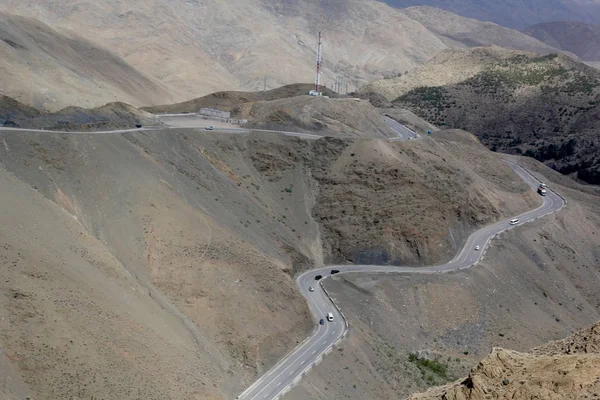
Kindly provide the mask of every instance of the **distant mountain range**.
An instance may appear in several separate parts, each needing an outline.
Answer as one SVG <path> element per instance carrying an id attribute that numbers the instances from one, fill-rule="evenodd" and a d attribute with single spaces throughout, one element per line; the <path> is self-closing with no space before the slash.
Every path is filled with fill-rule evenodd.
<path id="1" fill-rule="evenodd" d="M 573 53 L 583 60 L 588 61 L 600 61 L 600 25 L 573 21 L 557 21 L 534 25 L 523 32 L 549 45 L 559 49 Z"/>
<path id="2" fill-rule="evenodd" d="M 221 90 L 263 90 L 298 82 L 310 82 L 314 80 L 317 32 L 324 31 L 323 83 L 331 87 L 336 79 L 344 78 L 350 91 L 383 76 L 395 76 L 422 65 L 445 49 L 493 44 L 509 48 L 546 53 L 556 50 L 525 34 L 490 23 L 484 23 L 430 7 L 417 7 L 403 11 L 372 0 L 330 0 L 326 2 L 263 0 L 198 1 L 132 0 L 125 2 L 114 0 L 86 3 L 76 0 L 62 0 L 58 8 L 55 2 L 38 0 L 3 0 L 0 10 L 34 18 L 48 25 L 38 29 L 23 28 L 18 40 L 8 39 L 18 43 L 28 42 L 29 53 L 0 40 L 0 47 L 5 73 L 0 76 L 0 86 L 6 95 L 41 109 L 56 110 L 70 103 L 93 107 L 112 101 L 127 101 L 139 106 L 187 100 Z M 80 77 L 60 80 L 55 74 L 76 74 L 93 76 L 108 66 L 127 66 L 131 72 L 145 77 L 146 83 L 121 73 L 100 84 L 90 85 L 79 81 Z M 59 49 L 29 60 L 30 54 L 44 54 L 44 49 L 36 46 L 42 39 L 36 32 L 53 29 L 50 39 L 64 43 Z M 28 68 L 33 68 L 35 84 L 6 77 L 28 75 Z M 87 64 L 82 60 L 90 60 L 85 47 L 104 49 L 104 53 L 94 52 L 94 61 Z M 113 82 L 130 83 L 127 92 L 144 92 L 129 97 Z M 88 45 L 77 46 L 59 36 L 89 41 Z M 70 43 L 71 47 L 65 59 L 62 49 Z M 8 23 L 17 32 L 19 23 Z M 150 83 L 161 90 L 152 92 Z M 36 24 L 31 19 L 22 26 Z M 66 90 L 55 91 L 55 84 Z"/>
<path id="3" fill-rule="evenodd" d="M 427 5 L 450 11 L 459 15 L 483 21 L 490 21 L 508 27 L 522 30 L 538 23 L 561 20 L 571 20 L 595 23 L 600 23 L 600 0 L 382 0 L 392 6 L 401 8 L 420 5 Z"/>

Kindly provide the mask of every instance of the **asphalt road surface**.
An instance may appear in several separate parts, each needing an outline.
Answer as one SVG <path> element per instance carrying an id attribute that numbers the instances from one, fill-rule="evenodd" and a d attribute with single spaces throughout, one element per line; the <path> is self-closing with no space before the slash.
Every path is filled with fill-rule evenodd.
<path id="1" fill-rule="evenodd" d="M 395 131 L 398 136 L 399 137 L 390 139 L 391 140 L 409 140 L 421 137 L 415 132 L 391 118 L 383 115 L 383 118 L 386 123 L 391 129 Z"/>
<path id="2" fill-rule="evenodd" d="M 153 131 L 169 129 L 203 129 L 207 132 L 216 132 L 245 133 L 253 131 L 278 133 L 286 136 L 297 137 L 305 139 L 318 139 L 324 136 L 314 134 L 298 132 L 260 129 L 247 129 L 224 123 L 209 120 L 199 117 L 195 114 L 162 114 L 157 116 L 166 124 L 159 126 L 146 126 L 139 128 L 122 129 L 102 131 L 62 131 L 41 129 L 21 128 L 0 127 L 0 131 L 11 131 L 32 132 L 55 133 L 82 134 L 113 134 L 126 133 L 140 131 Z M 418 137 L 416 133 L 390 118 L 384 117 L 389 126 L 398 134 L 398 138 L 393 138 L 390 140 L 403 140 Z M 210 125 L 215 129 L 206 130 Z"/>
<path id="3" fill-rule="evenodd" d="M 492 238 L 499 233 L 560 210 L 565 204 L 562 198 L 549 189 L 547 196 L 543 197 L 543 204 L 539 207 L 515 217 L 521 221 L 516 225 L 509 224 L 511 218 L 494 223 L 471 234 L 463 247 L 453 260 L 443 265 L 424 267 L 406 267 L 359 265 L 330 266 L 308 271 L 297 277 L 296 281 L 300 291 L 307 301 L 315 322 L 316 327 L 312 335 L 299 345 L 237 398 L 245 400 L 270 400 L 279 398 L 293 387 L 311 367 L 315 365 L 345 334 L 348 328 L 345 318 L 329 298 L 321 284 L 323 280 L 330 276 L 333 269 L 339 270 L 339 273 L 361 272 L 376 273 L 411 273 L 424 274 L 445 273 L 472 267 L 480 260 Z M 521 178 L 535 190 L 540 183 L 525 170 L 513 163 L 507 162 Z M 333 314 L 334 320 L 330 323 L 325 318 L 329 312 Z M 318 323 L 321 318 L 326 320 L 323 326 Z M 315 280 L 318 275 L 323 277 L 319 280 Z M 312 285 L 314 292 L 308 291 Z M 474 249 L 479 245 L 479 250 Z"/>

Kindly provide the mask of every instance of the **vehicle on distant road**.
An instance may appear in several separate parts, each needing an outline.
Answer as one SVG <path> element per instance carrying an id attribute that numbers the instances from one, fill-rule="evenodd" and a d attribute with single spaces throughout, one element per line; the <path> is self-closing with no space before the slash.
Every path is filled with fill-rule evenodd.
<path id="1" fill-rule="evenodd" d="M 324 325 L 324 319 L 320 319 L 319 323 L 320 325 Z"/>
<path id="2" fill-rule="evenodd" d="M 315 280 L 320 280 L 322 277 L 322 275 L 316 275 L 315 278 Z"/>
<path id="3" fill-rule="evenodd" d="M 541 196 L 546 196 L 547 194 L 547 190 L 543 188 L 541 187 L 543 186 L 540 186 L 537 191 Z"/>
<path id="4" fill-rule="evenodd" d="M 336 274 L 340 272 L 340 271 L 336 269 L 332 269 L 330 273 L 333 275 L 334 274 Z"/>
<path id="5" fill-rule="evenodd" d="M 310 292 L 314 292 L 314 287 L 310 286 L 309 289 Z"/>
<path id="6" fill-rule="evenodd" d="M 208 126 L 204 129 L 209 130 L 214 130 L 214 126 Z"/>
<path id="7" fill-rule="evenodd" d="M 327 316 L 326 317 L 329 322 L 333 321 L 333 314 L 331 313 L 327 313 Z"/>
<path id="8" fill-rule="evenodd" d="M 143 126 L 140 124 L 136 124 L 136 128 L 140 128 Z"/>
<path id="9" fill-rule="evenodd" d="M 519 219 L 513 219 L 510 221 L 510 225 L 515 225 L 519 223 Z"/>
<path id="10" fill-rule="evenodd" d="M 475 250 L 477 251 L 480 250 L 480 246 L 475 246 Z"/>

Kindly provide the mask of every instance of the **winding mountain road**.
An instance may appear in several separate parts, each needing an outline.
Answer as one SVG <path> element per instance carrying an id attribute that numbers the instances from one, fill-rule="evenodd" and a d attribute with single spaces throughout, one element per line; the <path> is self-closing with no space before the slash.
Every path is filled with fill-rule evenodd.
<path id="1" fill-rule="evenodd" d="M 547 196 L 542 197 L 543 203 L 540 207 L 517 216 L 520 221 L 518 225 L 509 225 L 510 219 L 500 221 L 479 230 L 470 235 L 464 246 L 450 262 L 442 265 L 426 267 L 406 267 L 359 265 L 335 265 L 307 271 L 296 278 L 296 282 L 301 293 L 306 299 L 316 324 L 313 333 L 236 398 L 242 400 L 271 400 L 279 398 L 296 385 L 306 372 L 320 361 L 346 333 L 348 329 L 347 321 L 341 312 L 328 295 L 322 284 L 323 280 L 330 276 L 333 268 L 341 273 L 362 272 L 382 274 L 387 273 L 425 274 L 445 273 L 473 267 L 482 258 L 491 239 L 496 235 L 504 231 L 560 210 L 566 203 L 557 193 L 549 190 Z M 0 131 L 15 131 L 78 134 L 115 134 L 139 131 L 151 131 L 168 129 L 205 128 L 206 120 L 196 126 L 158 126 L 108 131 L 84 132 L 72 132 L 0 127 Z M 385 122 L 399 136 L 388 140 L 404 140 L 417 139 L 419 135 L 391 118 L 384 117 Z M 517 165 L 507 161 L 513 170 L 534 190 L 540 184 L 531 174 Z M 266 131 L 308 139 L 317 139 L 322 136 L 304 133 L 280 131 Z M 232 128 L 217 128 L 209 132 L 222 131 L 245 133 L 251 130 L 230 127 Z M 326 321 L 323 326 L 319 324 L 319 319 L 326 319 L 326 313 L 332 313 L 334 317 L 333 321 Z M 189 118 L 188 114 L 168 116 Z M 321 275 L 323 279 L 317 280 L 316 275 Z M 308 289 L 312 286 L 316 289 L 312 292 Z M 481 250 L 474 250 L 477 245 Z"/>
<path id="2" fill-rule="evenodd" d="M 510 219 L 500 221 L 479 230 L 470 235 L 464 246 L 450 262 L 442 265 L 426 267 L 406 267 L 359 265 L 335 265 L 307 271 L 296 278 L 296 282 L 301 293 L 306 299 L 317 326 L 310 337 L 300 344 L 285 357 L 236 398 L 243 400 L 271 400 L 280 398 L 295 385 L 309 369 L 318 363 L 346 333 L 348 328 L 347 321 L 341 312 L 333 302 L 322 285 L 323 280 L 330 276 L 332 268 L 338 270 L 340 274 L 353 272 L 425 274 L 445 273 L 469 268 L 477 264 L 485 252 L 492 238 L 498 234 L 507 230 L 560 210 L 566 203 L 557 193 L 549 190 L 547 196 L 543 197 L 543 204 L 535 209 L 516 216 L 521 221 L 516 225 L 510 225 Z M 535 177 L 516 164 L 508 162 L 512 169 L 534 190 L 539 184 Z M 333 321 L 320 325 L 318 321 L 331 311 L 334 317 Z M 320 281 L 315 280 L 317 275 L 323 276 Z M 309 291 L 310 286 L 314 287 L 314 292 Z M 481 250 L 474 250 L 477 245 Z"/>
<path id="3" fill-rule="evenodd" d="M 387 116 L 382 116 L 387 125 L 393 130 L 399 137 L 390 139 L 391 140 L 407 140 L 416 139 L 421 136 L 415 132 L 404 125 L 391 118 Z"/>

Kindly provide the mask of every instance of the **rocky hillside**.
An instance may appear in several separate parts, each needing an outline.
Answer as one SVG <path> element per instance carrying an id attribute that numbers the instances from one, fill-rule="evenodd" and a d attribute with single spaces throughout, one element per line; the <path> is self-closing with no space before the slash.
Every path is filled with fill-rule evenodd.
<path id="1" fill-rule="evenodd" d="M 0 127 L 41 129 L 71 131 L 86 131 L 134 128 L 139 124 L 144 125 L 160 125 L 158 118 L 151 114 L 124 103 L 111 103 L 92 109 L 86 109 L 78 107 L 67 107 L 54 113 L 43 112 L 18 102 L 6 96 L 0 95 Z"/>
<path id="2" fill-rule="evenodd" d="M 573 21 L 555 21 L 535 25 L 525 30 L 525 33 L 549 45 L 562 50 L 571 52 L 580 58 L 585 61 L 600 61 L 600 25 Z"/>
<path id="3" fill-rule="evenodd" d="M 73 397 L 148 398 L 232 398 L 311 332 L 307 308 L 294 287 L 293 274 L 328 261 L 383 262 L 422 265 L 450 258 L 471 230 L 496 219 L 534 207 L 540 200 L 500 161 L 488 159 L 494 170 L 482 176 L 428 139 L 403 143 L 376 139 L 327 138 L 307 140 L 266 133 L 233 134 L 173 129 L 122 134 L 59 134 L 2 132 L 0 151 L 0 247 L 0 315 L 1 369 L 14 378 L 7 387 L 25 397 L 55 400 Z"/>
<path id="4" fill-rule="evenodd" d="M 471 49 L 451 49 L 443 51 L 423 66 L 410 71 L 402 76 L 386 79 L 379 79 L 369 83 L 360 89 L 359 93 L 372 93 L 382 95 L 388 100 L 392 101 L 413 89 L 425 86 L 441 86 L 455 84 L 473 76 L 484 70 L 488 64 L 512 57 L 512 53 L 496 46 L 490 46 Z"/>
<path id="5" fill-rule="evenodd" d="M 181 101 L 222 90 L 262 90 L 266 76 L 267 89 L 299 81 L 310 82 L 314 79 L 316 36 L 320 30 L 324 35 L 323 83 L 331 86 L 336 79 L 346 77 L 352 90 L 378 77 L 397 75 L 422 64 L 450 46 L 468 47 L 487 42 L 518 49 L 542 51 L 546 46 L 527 35 L 429 9 L 420 10 L 418 18 L 374 0 L 349 0 L 283 2 L 274 0 L 194 1 L 138 0 L 123 2 L 112 0 L 83 5 L 80 0 L 64 0 L 59 8 L 43 0 L 4 0 L 0 6 L 1 10 L 34 17 L 58 29 L 69 29 L 116 53 L 133 66 L 164 85 Z M 147 104 L 172 102 L 171 99 L 154 97 Z M 448 24 L 461 32 L 439 31 L 438 27 Z M 138 105 L 126 98 L 116 99 Z"/>
<path id="6" fill-rule="evenodd" d="M 295 83 L 265 91 L 251 91 L 247 92 L 239 91 L 223 91 L 217 92 L 191 100 L 174 104 L 168 104 L 142 108 L 152 113 L 193 113 L 198 112 L 200 108 L 215 108 L 220 110 L 229 111 L 235 116 L 242 117 L 242 110 L 244 104 L 260 101 L 270 101 L 305 95 L 307 95 L 309 91 L 314 89 L 314 84 L 303 84 Z M 332 96 L 335 95 L 330 89 L 324 89 L 323 94 Z"/>
<path id="7" fill-rule="evenodd" d="M 393 88 L 402 94 L 395 100 L 395 104 L 406 107 L 435 125 L 463 129 L 476 133 L 485 145 L 495 151 L 529 155 L 546 163 L 564 174 L 573 174 L 582 180 L 591 183 L 600 183 L 600 164 L 598 134 L 598 115 L 600 111 L 600 71 L 561 55 L 542 56 L 526 53 L 504 51 L 497 49 L 492 53 L 487 53 L 487 59 L 483 59 L 481 50 L 472 51 L 473 56 L 463 52 L 455 58 L 439 59 L 419 72 L 415 72 L 415 76 L 426 76 L 434 71 L 443 70 L 447 64 L 449 77 L 406 91 L 411 86 L 401 81 Z M 462 63 L 473 66 L 464 73 L 458 66 Z M 448 83 L 440 84 L 445 79 Z"/>
<path id="8" fill-rule="evenodd" d="M 519 29 L 524 29 L 537 23 L 561 20 L 568 20 L 600 22 L 600 2 L 596 0 L 487 0 L 383 0 L 387 4 L 397 7 L 404 7 L 426 5 L 443 9 L 459 15 L 483 21 L 489 21 L 497 23 L 503 26 Z"/>
<path id="9" fill-rule="evenodd" d="M 284 99 L 251 103 L 242 108 L 241 116 L 247 118 L 249 122 L 245 127 L 278 130 L 311 132 L 324 135 L 352 137 L 377 137 L 382 138 L 397 137 L 396 133 L 388 127 L 377 110 L 367 101 L 351 99 L 329 99 L 304 95 Z"/>
<path id="10" fill-rule="evenodd" d="M 467 378 L 444 387 L 432 389 L 426 393 L 409 396 L 409 400 L 476 400 L 490 399 L 489 394 L 493 394 L 494 399 L 529 399 L 540 398 L 552 400 L 567 399 L 584 399 L 597 397 L 600 390 L 600 379 L 598 375 L 600 366 L 600 322 L 592 327 L 562 341 L 550 343 L 535 349 L 530 353 L 522 353 L 496 348 L 472 370 Z"/>
<path id="11" fill-rule="evenodd" d="M 58 31 L 34 19 L 0 12 L 0 89 L 3 94 L 35 108 L 46 111 L 55 111 L 68 106 L 95 107 L 118 100 L 137 105 L 149 105 L 176 99 L 171 90 L 136 69 L 115 54 L 86 39 L 72 31 Z"/>
<path id="12" fill-rule="evenodd" d="M 494 160 L 509 157 L 525 166 L 543 181 L 567 198 L 569 204 L 559 212 L 503 233 L 493 239 L 482 260 L 474 268 L 449 274 L 418 275 L 404 274 L 373 275 L 366 273 L 339 276 L 324 283 L 348 319 L 351 327 L 351 334 L 287 395 L 283 400 L 406 399 L 409 395 L 461 379 L 496 347 L 525 352 L 544 343 L 562 338 L 600 321 L 600 252 L 598 235 L 600 230 L 600 188 L 579 184 L 531 158 L 490 153 L 471 135 L 464 132 L 441 130 L 431 136 L 442 148 L 492 185 L 505 185 L 510 176 L 501 172 Z M 561 348 L 581 349 L 597 347 L 597 341 L 584 341 L 584 333 L 576 340 L 560 344 Z M 505 191 L 498 199 L 511 201 L 516 194 Z M 511 389 L 520 384 L 518 378 L 510 378 Z"/>

